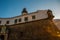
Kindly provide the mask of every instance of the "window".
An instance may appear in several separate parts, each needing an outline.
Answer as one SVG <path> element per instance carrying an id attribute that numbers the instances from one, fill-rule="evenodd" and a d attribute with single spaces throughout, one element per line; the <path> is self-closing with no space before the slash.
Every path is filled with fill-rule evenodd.
<path id="1" fill-rule="evenodd" d="M 28 17 L 26 17 L 25 16 L 24 21 L 28 21 Z"/>
<path id="2" fill-rule="evenodd" d="M 35 15 L 34 16 L 33 14 L 32 19 L 35 19 Z"/>
<path id="3" fill-rule="evenodd" d="M 17 19 L 15 19 L 15 23 L 17 23 Z"/>
<path id="4" fill-rule="evenodd" d="M 20 17 L 19 22 L 21 22 L 21 18 Z"/>
<path id="5" fill-rule="evenodd" d="M 7 21 L 6 24 L 9 24 L 9 21 Z"/>
<path id="6" fill-rule="evenodd" d="M 1 25 L 1 20 L 0 23 Z"/>

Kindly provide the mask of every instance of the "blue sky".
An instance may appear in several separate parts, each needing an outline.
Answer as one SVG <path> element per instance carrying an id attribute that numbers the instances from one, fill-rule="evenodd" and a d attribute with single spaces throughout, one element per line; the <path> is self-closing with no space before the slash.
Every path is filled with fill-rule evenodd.
<path id="1" fill-rule="evenodd" d="M 60 0 L 0 0 L 0 19 L 1 17 L 4 18 L 12 17 L 16 16 L 21 15 L 21 12 L 23 8 L 27 8 L 28 12 L 33 12 L 39 10 L 44 10 L 51 9 L 52 10 L 55 17 L 55 18 L 59 19 L 58 18 L 60 19 Z"/>

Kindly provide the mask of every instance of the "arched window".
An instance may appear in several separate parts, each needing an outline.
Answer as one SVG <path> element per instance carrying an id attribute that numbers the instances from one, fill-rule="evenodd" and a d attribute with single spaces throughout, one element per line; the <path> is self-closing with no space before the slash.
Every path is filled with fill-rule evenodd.
<path id="1" fill-rule="evenodd" d="M 26 17 L 25 16 L 24 21 L 28 21 L 28 17 Z"/>
<path id="2" fill-rule="evenodd" d="M 20 17 L 19 22 L 21 22 L 21 18 Z"/>
<path id="3" fill-rule="evenodd" d="M 17 23 L 17 19 L 15 19 L 15 23 Z"/>
<path id="4" fill-rule="evenodd" d="M 35 19 L 36 18 L 34 14 L 32 17 L 32 19 Z"/>
<path id="5" fill-rule="evenodd" d="M 6 24 L 9 24 L 9 21 L 7 21 Z"/>
<path id="6" fill-rule="evenodd" d="M 0 23 L 1 25 L 1 20 Z"/>

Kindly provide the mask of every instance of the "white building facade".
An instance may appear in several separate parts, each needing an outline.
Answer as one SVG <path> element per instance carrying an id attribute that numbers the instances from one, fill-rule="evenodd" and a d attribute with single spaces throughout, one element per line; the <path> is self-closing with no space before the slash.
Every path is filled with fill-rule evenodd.
<path id="1" fill-rule="evenodd" d="M 35 12 L 29 13 L 27 12 L 25 8 L 24 8 L 22 12 L 22 15 L 10 18 L 0 18 L 0 25 L 6 25 L 4 24 L 8 25 L 12 25 L 15 24 L 28 22 L 37 20 L 44 19 L 48 18 L 48 14 L 47 11 L 49 10 L 39 10 Z"/>

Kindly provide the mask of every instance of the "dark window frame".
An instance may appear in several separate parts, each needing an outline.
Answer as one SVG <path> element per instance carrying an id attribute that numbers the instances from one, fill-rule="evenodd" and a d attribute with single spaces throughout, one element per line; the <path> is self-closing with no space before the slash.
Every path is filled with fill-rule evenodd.
<path id="1" fill-rule="evenodd" d="M 0 23 L 1 25 L 1 20 Z"/>
<path id="2" fill-rule="evenodd" d="M 19 22 L 23 21 L 21 20 L 23 19 L 19 18 Z"/>
<path id="3" fill-rule="evenodd" d="M 9 24 L 9 21 L 7 21 L 6 24 Z"/>
<path id="4" fill-rule="evenodd" d="M 36 16 L 34 15 L 33 14 L 32 19 L 36 19 Z"/>
<path id="5" fill-rule="evenodd" d="M 28 17 L 24 17 L 24 21 L 28 21 Z"/>
<path id="6" fill-rule="evenodd" d="M 15 19 L 14 23 L 17 23 L 18 21 L 19 20 Z"/>

